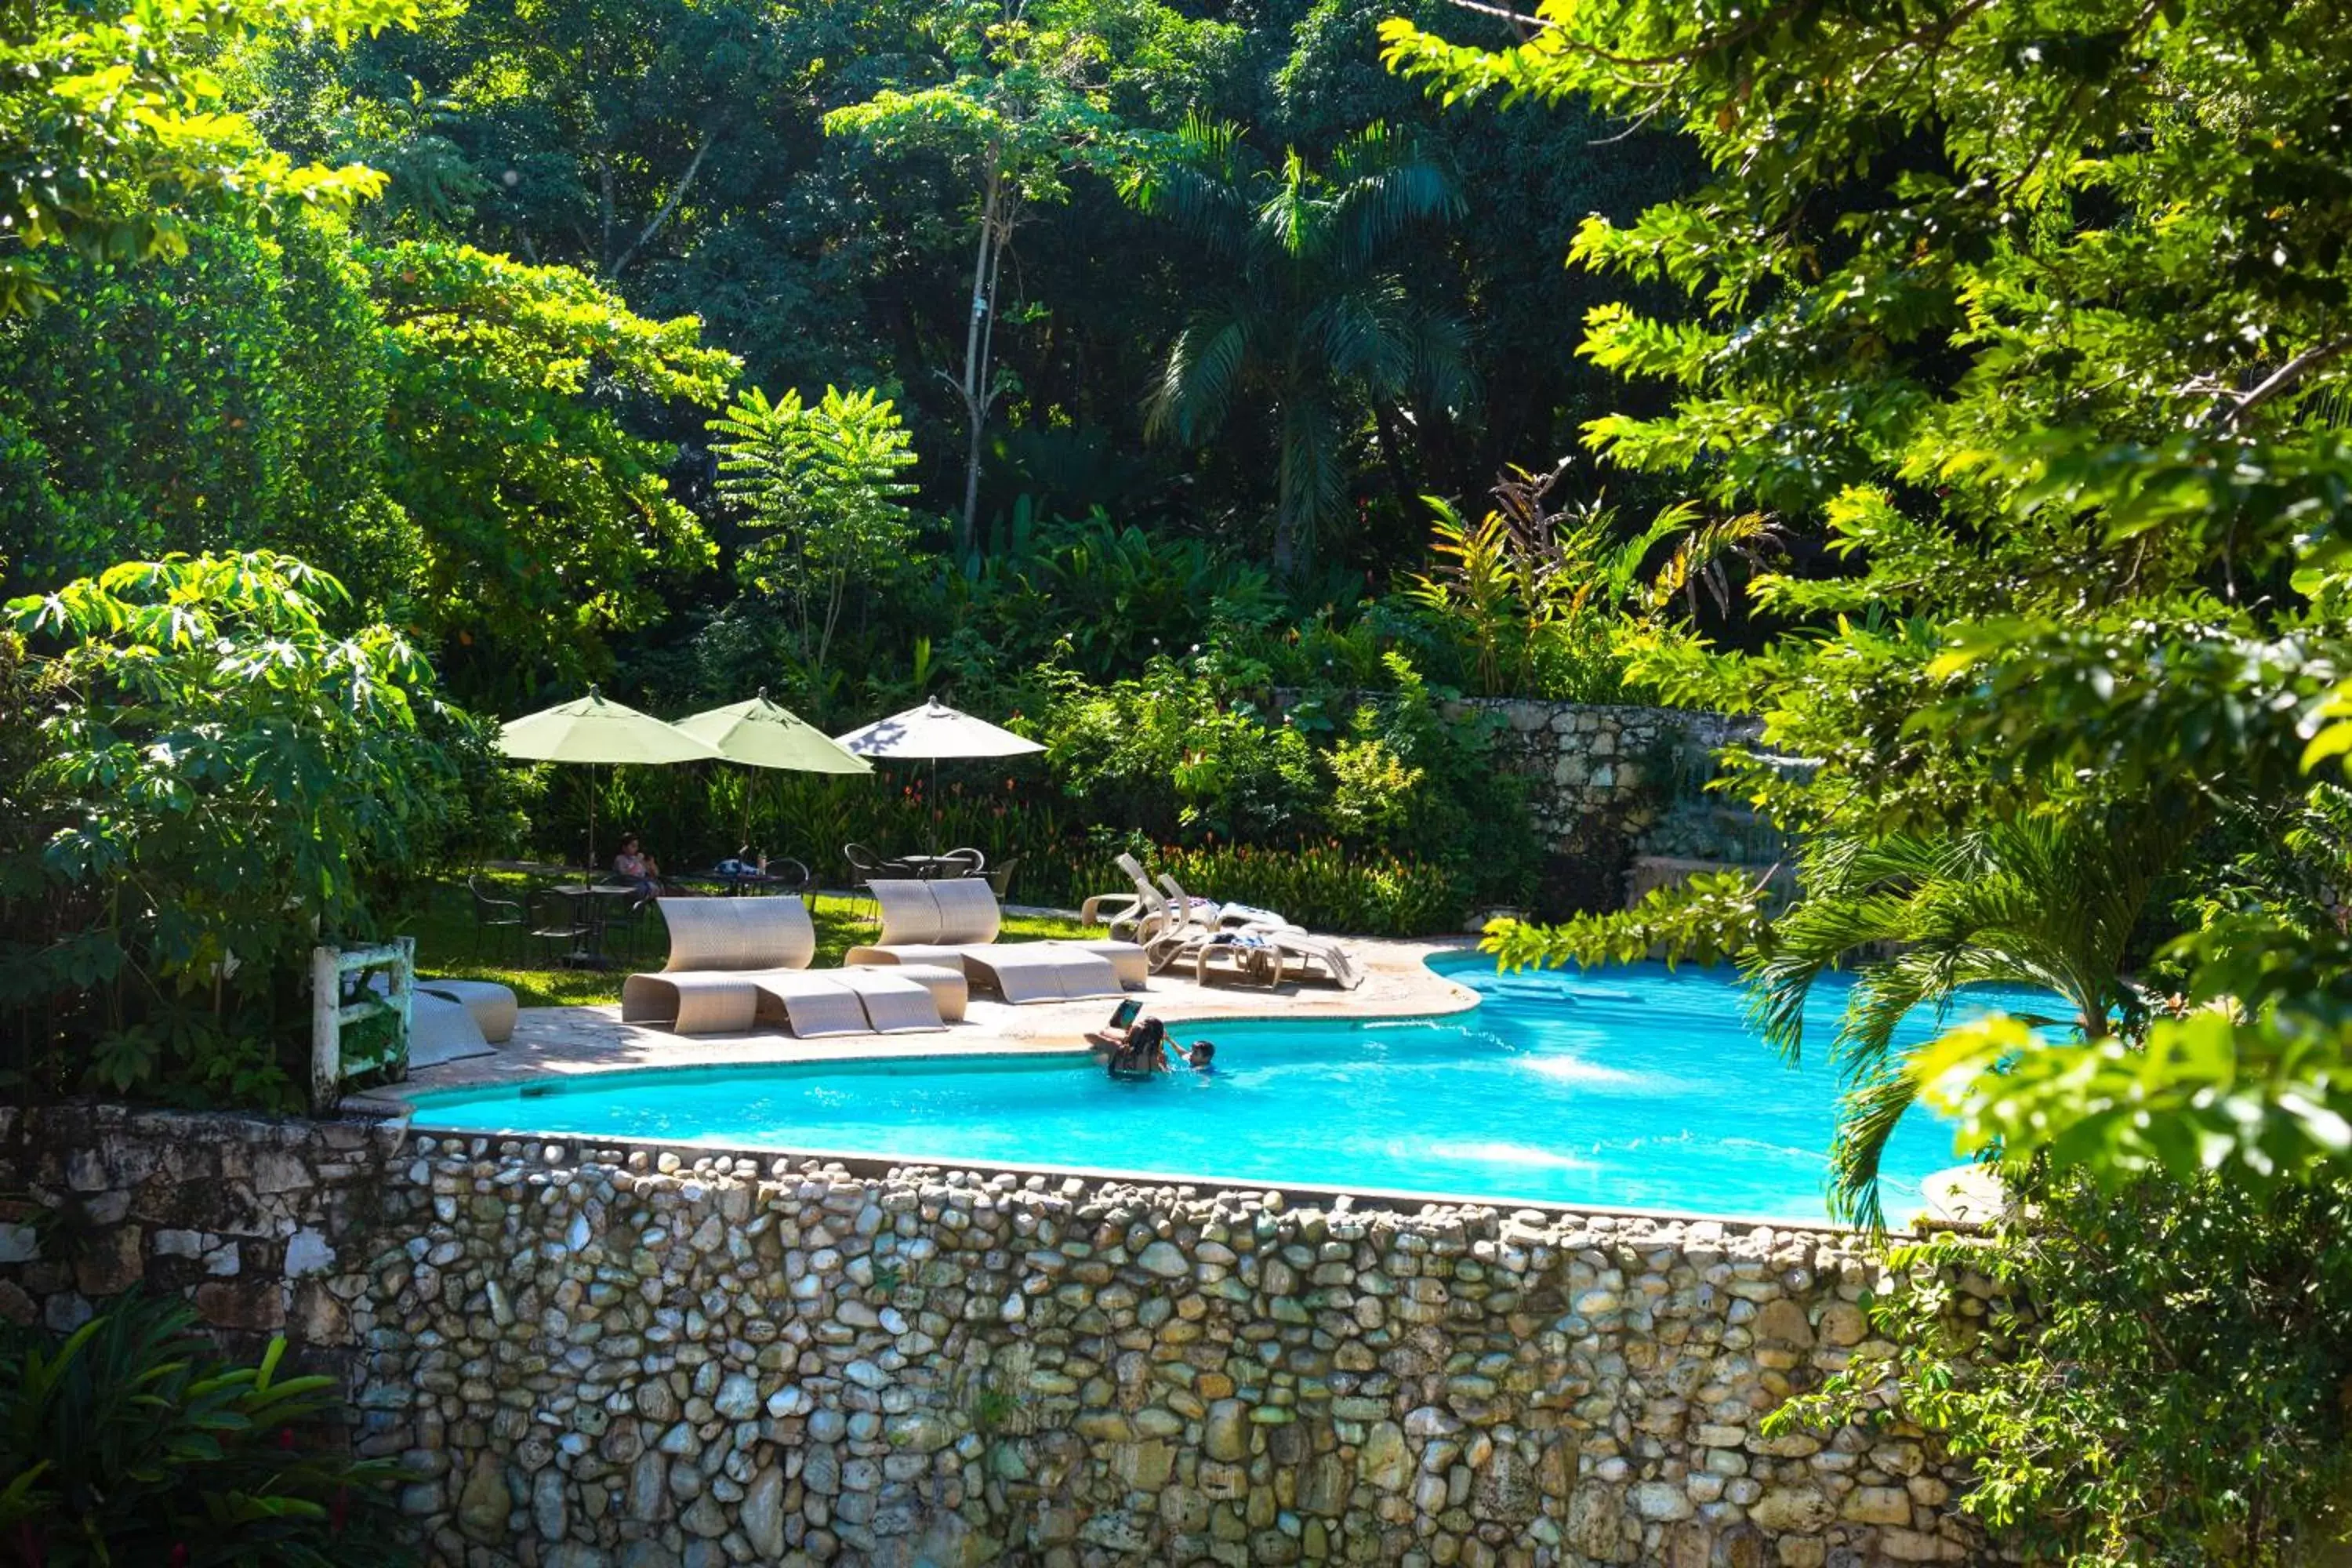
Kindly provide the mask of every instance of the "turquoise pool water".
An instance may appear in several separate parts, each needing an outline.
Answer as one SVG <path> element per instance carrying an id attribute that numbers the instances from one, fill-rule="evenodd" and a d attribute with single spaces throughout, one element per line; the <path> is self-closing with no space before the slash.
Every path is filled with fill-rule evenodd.
<path id="1" fill-rule="evenodd" d="M 598 1134 L 707 1145 L 884 1155 L 927 1163 L 993 1163 L 1682 1211 L 1740 1217 L 1820 1219 L 1837 1088 L 1822 1057 L 1845 995 L 1842 980 L 1818 988 L 1808 1021 L 1813 1059 L 1792 1071 L 1747 1030 L 1743 994 L 1727 973 L 1649 965 L 1595 973 L 1495 973 L 1489 960 L 1461 954 L 1435 967 L 1483 994 L 1477 1009 L 1440 1019 L 1220 1023 L 1176 1029 L 1177 1037 L 1215 1040 L 1219 1072 L 1139 1083 L 1115 1082 L 1087 1062 L 965 1057 L 637 1072 L 417 1097 L 419 1128 Z M 1948 1130 L 1917 1111 L 1898 1131 L 1887 1156 L 1886 1211 L 1895 1217 L 1916 1208 L 1921 1177 L 1955 1162 Z M 1935 1022 L 1921 1015 L 1908 1032 L 1924 1038 Z"/>

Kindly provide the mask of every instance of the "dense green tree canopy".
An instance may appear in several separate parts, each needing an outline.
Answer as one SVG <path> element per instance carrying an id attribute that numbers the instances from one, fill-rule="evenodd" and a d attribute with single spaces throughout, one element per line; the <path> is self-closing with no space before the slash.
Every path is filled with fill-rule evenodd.
<path id="1" fill-rule="evenodd" d="M 2281 4 L 1666 8 L 1635 2 L 1559 9 L 1525 47 L 1493 55 L 1394 27 L 1393 61 L 1454 94 L 1584 99 L 1685 126 L 1719 177 L 1630 224 L 1588 223 L 1575 251 L 1584 265 L 1678 288 L 1693 307 L 1675 316 L 1610 305 L 1591 316 L 1585 353 L 1616 373 L 1675 385 L 1670 413 L 1595 421 L 1590 439 L 1615 465 L 1677 478 L 1717 506 L 1765 506 L 1820 531 L 1853 570 L 1759 582 L 1762 605 L 1816 627 L 1754 658 L 1724 660 L 1685 642 L 1657 645 L 1648 672 L 1671 691 L 1763 714 L 1766 744 L 1822 763 L 1810 772 L 1751 763 L 1746 786 L 1790 826 L 1871 845 L 2024 821 L 2095 835 L 2118 813 L 2156 821 L 2198 874 L 2224 843 L 2237 862 L 2346 864 L 2332 807 L 2338 787 L 2325 707 L 2344 637 L 2341 531 L 2352 504 L 2352 448 L 2341 424 L 2352 346 L 2352 167 L 2340 97 L 2352 47 L 2323 6 Z M 2330 1005 L 2245 969 L 2251 935 L 2236 920 L 2195 931 L 2163 962 L 2189 996 L 2237 1010 L 2147 1022 L 2147 1005 L 2086 1020 L 2147 1044 L 2052 1046 L 2026 1074 L 1987 1073 L 2020 1039 L 1992 1029 L 1928 1063 L 1941 1093 L 2020 1156 L 2053 1142 L 2106 1168 L 2232 1166 L 2251 1179 L 2351 1144 Z M 2242 879 L 2228 899 L 2282 969 L 2311 982 L 2335 963 L 2334 913 L 2306 879 Z M 1806 917 L 1803 904 L 1753 939 L 1766 956 Z M 2147 963 L 2106 938 L 2109 965 Z M 2080 924 L 2094 913 L 2078 897 L 2058 910 Z"/>
<path id="2" fill-rule="evenodd" d="M 290 205 L 343 206 L 379 189 L 382 175 L 361 165 L 297 164 L 223 101 L 223 86 L 207 56 L 262 30 L 314 29 L 340 39 L 415 16 L 414 0 L 215 0 L 205 5 L 144 0 L 90 5 L 19 0 L 0 30 L 0 318 L 27 313 L 56 296 L 45 252 L 58 247 L 93 261 L 122 263 L 184 253 L 188 223 L 206 216 L 264 216 Z"/>

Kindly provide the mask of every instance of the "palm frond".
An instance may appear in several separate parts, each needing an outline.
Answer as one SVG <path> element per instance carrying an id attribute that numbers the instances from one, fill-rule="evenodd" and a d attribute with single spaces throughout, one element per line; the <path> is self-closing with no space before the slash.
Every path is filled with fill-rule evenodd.
<path id="1" fill-rule="evenodd" d="M 1222 425 L 1237 395 L 1250 358 L 1251 334 L 1249 317 L 1230 311 L 1200 315 L 1180 333 L 1146 400 L 1146 435 L 1152 438 L 1171 437 L 1182 446 L 1195 445 Z"/>
<path id="2" fill-rule="evenodd" d="M 1916 1082 L 1896 1063 L 1885 1071 L 1853 1081 L 1842 1098 L 1830 1173 L 1829 1199 L 1833 1215 L 1873 1231 L 1883 1231 L 1885 1223 L 1879 1179 L 1885 1150 L 1895 1129 L 1916 1098 Z"/>
<path id="3" fill-rule="evenodd" d="M 1279 521 L 1299 559 L 1310 558 L 1325 525 L 1342 512 L 1345 503 L 1345 475 L 1337 421 L 1328 403 L 1311 394 L 1300 393 L 1284 399 L 1277 466 Z"/>
<path id="4" fill-rule="evenodd" d="M 1408 391 L 1412 367 L 1412 344 L 1405 331 L 1405 294 L 1400 286 L 1389 285 L 1333 295 L 1315 305 L 1301 322 L 1298 336 L 1309 344 L 1334 380 L 1360 383 L 1381 396 L 1396 397 Z"/>
<path id="5" fill-rule="evenodd" d="M 1408 331 L 1416 395 L 1430 407 L 1440 410 L 1451 417 L 1459 417 L 1479 404 L 1484 391 L 1471 351 L 1469 328 L 1460 318 L 1440 310 L 1417 312 Z"/>

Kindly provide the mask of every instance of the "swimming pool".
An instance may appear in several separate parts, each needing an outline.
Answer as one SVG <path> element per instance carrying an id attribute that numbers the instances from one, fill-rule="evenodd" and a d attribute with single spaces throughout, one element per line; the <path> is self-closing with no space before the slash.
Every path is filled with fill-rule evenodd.
<path id="1" fill-rule="evenodd" d="M 1728 973 L 1648 965 L 1600 972 L 1495 973 L 1490 960 L 1463 953 L 1433 960 L 1433 967 L 1482 994 L 1478 1008 L 1445 1017 L 1364 1021 L 1233 1022 L 1176 1027 L 1178 1039 L 1214 1038 L 1217 1074 L 1115 1083 L 1092 1063 L 1066 1057 L 953 1056 L 638 1071 L 416 1096 L 421 1129 L 607 1135 L 684 1144 L 876 1155 L 930 1163 L 997 1163 L 1183 1177 L 1696 1212 L 1727 1216 L 1820 1220 L 1837 1087 L 1823 1060 L 1847 984 L 1835 978 L 1818 987 L 1807 1017 L 1811 1057 L 1801 1071 L 1784 1067 L 1746 1027 L 1744 994 Z M 1890 1217 L 1916 1209 L 1921 1178 L 1955 1162 L 1948 1129 L 1915 1110 L 1887 1150 L 1885 1200 Z M 1923 1013 L 1906 1026 L 1906 1038 L 1925 1038 L 1935 1022 Z"/>

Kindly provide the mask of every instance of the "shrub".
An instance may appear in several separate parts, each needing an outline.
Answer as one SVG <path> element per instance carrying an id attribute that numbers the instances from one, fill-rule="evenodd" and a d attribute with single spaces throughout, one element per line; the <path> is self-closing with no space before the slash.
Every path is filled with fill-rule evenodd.
<path id="1" fill-rule="evenodd" d="M 1038 724 L 1048 761 L 1065 793 L 1090 820 L 1135 828 L 1158 837 L 1192 839 L 1210 836 L 1276 842 L 1315 820 L 1321 793 L 1311 747 L 1290 727 L 1266 719 L 1248 700 L 1234 700 L 1202 668 L 1155 658 L 1143 679 L 1097 688 L 1068 679 Z"/>
<path id="2" fill-rule="evenodd" d="M 1868 1301 L 1874 1334 L 1847 1368 L 1766 1419 L 1767 1435 L 1845 1424 L 1916 1423 L 1967 1459 L 1972 1478 L 1957 1500 L 2031 1561 L 2093 1564 L 2270 1563 L 2324 1561 L 2342 1532 L 2342 1504 L 2352 1465 L 2346 1392 L 2352 1389 L 2352 1190 L 2325 1183 L 2258 1197 L 2210 1176 L 2186 1184 L 2154 1176 L 2105 1191 L 2081 1178 L 2036 1175 L 2015 1195 L 2029 1207 L 1990 1239 L 1942 1237 L 1891 1247 L 1888 1289 Z M 1990 1302 L 1957 1289 L 1971 1274 L 1997 1284 Z"/>
<path id="3" fill-rule="evenodd" d="M 307 1038 L 307 954 L 312 943 L 373 932 L 368 889 L 448 816 L 449 759 L 418 727 L 435 705 L 430 671 L 399 635 L 380 626 L 338 635 L 324 616 L 344 596 L 337 582 L 289 558 L 259 552 L 131 563 L 7 608 L 21 633 L 57 650 L 17 669 L 10 700 L 37 742 L 31 755 L 0 756 L 10 809 L 0 833 L 0 1016 L 13 1014 L 26 1064 L 41 1086 L 290 1107 Z"/>
<path id="4" fill-rule="evenodd" d="M 397 1542 L 397 1518 L 385 1493 L 400 1473 L 388 1462 L 348 1459 L 325 1421 L 341 1406 L 330 1377 L 279 1377 L 286 1342 L 275 1340 L 256 1367 L 231 1366 L 195 1330 L 193 1313 L 176 1299 L 131 1295 L 68 1336 L 0 1323 L 0 1557 L 35 1568 L 80 1568 L 86 1564 L 266 1564 L 297 1568 L 368 1568 L 414 1560 Z"/>
<path id="5" fill-rule="evenodd" d="M 1390 855 L 1351 853 L 1334 842 L 1286 849 L 1231 847 L 1164 847 L 1147 859 L 1153 868 L 1169 872 L 1192 894 L 1271 910 L 1317 931 L 1378 936 L 1420 936 L 1458 930 L 1465 905 L 1454 879 L 1442 868 Z"/>

